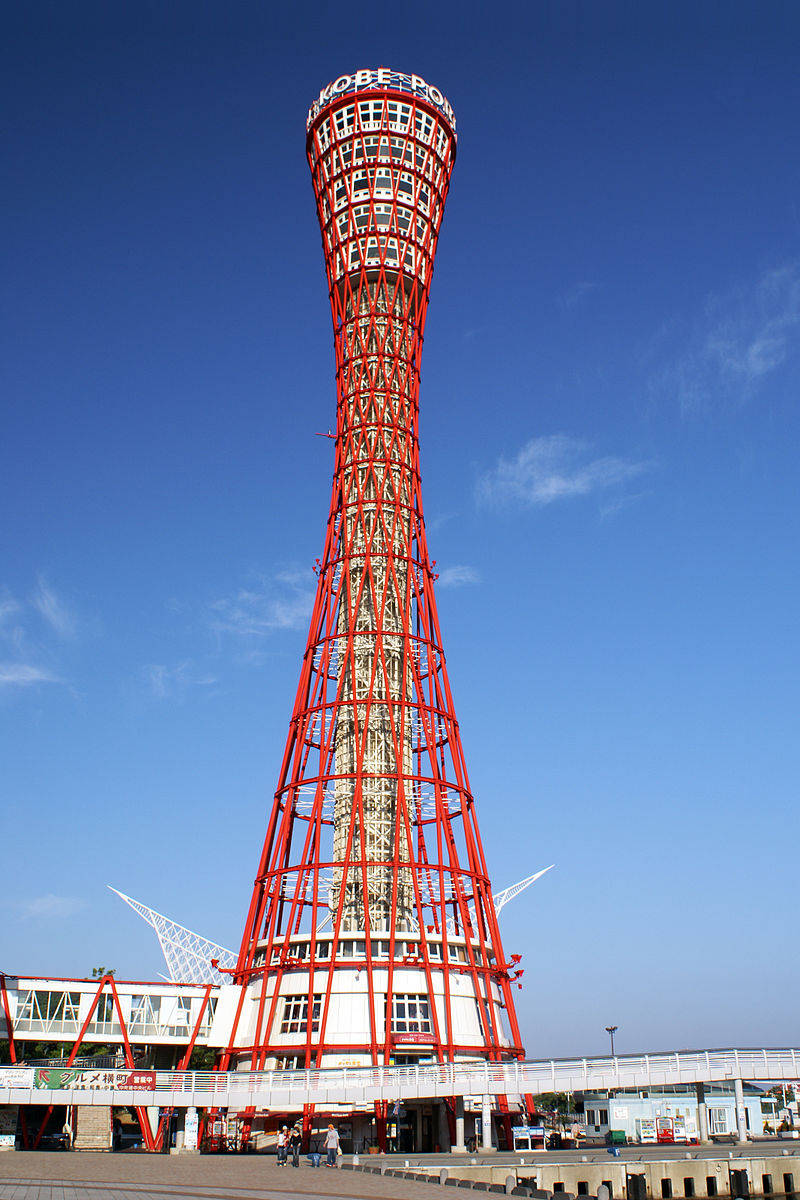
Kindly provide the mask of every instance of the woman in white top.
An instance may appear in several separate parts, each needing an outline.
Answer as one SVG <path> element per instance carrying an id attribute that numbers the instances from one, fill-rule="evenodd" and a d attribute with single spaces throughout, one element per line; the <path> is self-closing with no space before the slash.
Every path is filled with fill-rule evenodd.
<path id="1" fill-rule="evenodd" d="M 326 1167 L 336 1167 L 336 1159 L 340 1146 L 339 1136 L 333 1124 L 329 1124 L 325 1139 L 326 1157 Z"/>

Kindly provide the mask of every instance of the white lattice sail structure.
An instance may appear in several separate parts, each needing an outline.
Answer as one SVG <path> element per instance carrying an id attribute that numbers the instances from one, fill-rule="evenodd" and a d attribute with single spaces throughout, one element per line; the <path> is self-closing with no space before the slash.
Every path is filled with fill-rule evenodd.
<path id="1" fill-rule="evenodd" d="M 197 985 L 212 984 L 230 984 L 230 977 L 211 965 L 213 960 L 221 969 L 233 969 L 237 955 L 229 949 L 213 942 L 190 930 L 151 908 L 112 887 L 106 885 L 155 930 L 165 959 L 170 978 L 173 982 Z"/>
<path id="2" fill-rule="evenodd" d="M 498 916 L 505 905 L 551 870 L 556 864 L 551 865 L 539 871 L 511 886 L 493 895 L 495 910 Z"/>
<path id="3" fill-rule="evenodd" d="M 172 920 L 150 907 L 107 885 L 114 892 L 154 929 L 158 938 L 172 982 L 197 985 L 230 983 L 230 977 L 211 966 L 212 960 L 225 971 L 235 967 L 236 954 L 231 950 L 207 939 Z M 553 864 L 493 895 L 495 909 L 498 916 L 504 906 L 553 868 Z"/>

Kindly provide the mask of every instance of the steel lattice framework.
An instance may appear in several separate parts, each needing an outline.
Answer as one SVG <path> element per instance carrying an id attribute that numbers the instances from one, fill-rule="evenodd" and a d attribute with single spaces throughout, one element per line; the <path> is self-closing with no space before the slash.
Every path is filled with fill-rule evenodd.
<path id="1" fill-rule="evenodd" d="M 173 982 L 199 985 L 212 984 L 229 984 L 230 978 L 221 971 L 230 971 L 235 965 L 237 957 L 232 951 L 197 934 L 153 909 L 112 887 L 106 885 L 154 929 L 164 956 L 170 978 Z"/>
<path id="2" fill-rule="evenodd" d="M 478 1056 L 494 1062 L 523 1055 L 511 987 L 519 973 L 504 955 L 443 652 L 421 498 L 418 440 L 420 357 L 436 246 L 456 151 L 455 120 L 443 95 L 417 78 L 382 70 L 344 76 L 326 89 L 309 114 L 307 147 L 324 249 L 335 341 L 337 402 L 333 491 L 314 607 L 284 755 L 234 977 L 251 1003 L 239 1012 L 230 1047 L 221 1064 L 323 1066 L 342 1062 L 388 1064 L 400 1049 L 415 1049 L 440 1062 Z"/>

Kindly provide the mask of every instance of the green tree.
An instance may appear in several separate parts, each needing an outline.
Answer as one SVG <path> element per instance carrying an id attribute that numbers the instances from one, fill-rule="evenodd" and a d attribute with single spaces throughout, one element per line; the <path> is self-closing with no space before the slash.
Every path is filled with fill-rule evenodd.
<path id="1" fill-rule="evenodd" d="M 575 1103 L 571 1094 L 564 1092 L 549 1092 L 539 1094 L 534 1098 L 537 1112 L 556 1113 L 560 1115 L 568 1115 L 576 1111 Z"/>

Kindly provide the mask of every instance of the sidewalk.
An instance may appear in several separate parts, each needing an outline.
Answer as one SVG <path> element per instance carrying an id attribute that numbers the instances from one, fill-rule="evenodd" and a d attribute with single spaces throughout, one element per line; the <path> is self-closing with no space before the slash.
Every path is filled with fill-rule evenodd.
<path id="1" fill-rule="evenodd" d="M 295 1196 L 312 1196 L 330 1200 L 442 1200 L 442 1189 L 437 1185 L 345 1170 L 315 1169 L 302 1159 L 300 1168 L 278 1167 L 273 1156 L 216 1156 L 188 1157 L 136 1154 L 98 1154 L 87 1152 L 0 1153 L 0 1200 L 184 1200 L 191 1197 L 208 1200 L 289 1200 Z"/>

